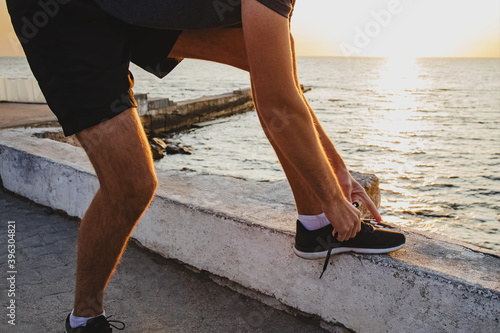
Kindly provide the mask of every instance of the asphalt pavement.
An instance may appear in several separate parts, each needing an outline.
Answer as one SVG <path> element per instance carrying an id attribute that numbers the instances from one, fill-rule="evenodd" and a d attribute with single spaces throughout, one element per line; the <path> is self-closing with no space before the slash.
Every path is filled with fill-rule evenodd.
<path id="1" fill-rule="evenodd" d="M 318 320 L 288 314 L 215 283 L 205 274 L 192 271 L 174 260 L 168 260 L 130 243 L 105 293 L 106 314 L 125 323 L 126 329 L 122 332 L 251 332 L 325 332 L 319 325 Z M 64 320 L 72 308 L 76 262 L 78 220 L 71 218 L 12 194 L 1 188 L 0 193 L 0 251 L 2 279 L 1 301 L 3 312 L 0 324 L 0 332 L 38 333 L 53 332 L 64 332 Z M 8 262 L 9 244 L 15 244 L 15 262 Z M 13 312 L 11 304 L 13 299 L 15 307 Z M 12 324 L 12 312 L 15 316 Z"/>

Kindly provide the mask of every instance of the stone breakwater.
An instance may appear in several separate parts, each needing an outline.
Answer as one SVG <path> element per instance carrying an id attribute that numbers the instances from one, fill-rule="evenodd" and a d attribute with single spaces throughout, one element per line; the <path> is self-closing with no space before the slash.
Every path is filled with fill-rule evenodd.
<path id="1" fill-rule="evenodd" d="M 138 111 L 146 132 L 151 136 L 155 136 L 161 133 L 167 133 L 191 128 L 198 123 L 229 116 L 250 111 L 254 109 L 253 103 L 251 98 L 250 89 L 238 90 L 231 93 L 213 96 L 207 96 L 196 99 L 179 102 L 174 102 L 167 99 L 149 99 L 147 95 L 143 94 L 139 94 L 135 96 L 138 104 Z"/>

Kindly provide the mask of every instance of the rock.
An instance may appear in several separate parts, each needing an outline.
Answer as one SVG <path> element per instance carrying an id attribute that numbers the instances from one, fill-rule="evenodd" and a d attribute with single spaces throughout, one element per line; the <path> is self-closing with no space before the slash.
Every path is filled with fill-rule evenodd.
<path id="1" fill-rule="evenodd" d="M 50 139 L 61 142 L 70 144 L 74 146 L 79 147 L 81 148 L 82 146 L 78 140 L 75 135 L 73 135 L 66 137 L 62 131 L 46 131 L 42 133 L 37 133 L 33 135 L 40 138 L 45 138 Z"/>
<path id="2" fill-rule="evenodd" d="M 178 152 L 178 147 L 173 145 L 167 145 L 166 149 L 165 149 L 167 154 L 177 154 Z"/>
<path id="3" fill-rule="evenodd" d="M 167 145 L 164 140 L 161 139 L 157 137 L 153 137 L 151 140 L 153 141 L 159 146 L 163 149 L 164 149 L 168 146 Z"/>
<path id="4" fill-rule="evenodd" d="M 373 174 L 368 174 L 351 171 L 350 172 L 353 177 L 365 190 L 376 206 L 377 208 L 380 207 L 381 199 L 378 177 Z M 364 204 L 360 203 L 360 208 L 361 214 L 363 218 L 373 218 L 373 217 L 367 208 Z"/>
<path id="5" fill-rule="evenodd" d="M 180 147 L 179 148 L 179 153 L 181 154 L 192 155 L 192 153 L 186 146 L 182 146 Z"/>
<path id="6" fill-rule="evenodd" d="M 168 145 L 167 144 L 166 149 L 167 154 L 184 154 L 191 155 L 192 153 L 186 146 Z"/>
<path id="7" fill-rule="evenodd" d="M 302 84 L 300 84 L 300 87 L 303 93 L 305 93 L 311 90 L 313 89 L 310 87 L 304 87 L 304 85 Z"/>
<path id="8" fill-rule="evenodd" d="M 153 155 L 153 159 L 156 160 L 163 158 L 164 154 L 164 152 L 162 148 L 158 145 L 154 143 L 152 143 L 151 145 L 150 143 L 152 153 Z"/>

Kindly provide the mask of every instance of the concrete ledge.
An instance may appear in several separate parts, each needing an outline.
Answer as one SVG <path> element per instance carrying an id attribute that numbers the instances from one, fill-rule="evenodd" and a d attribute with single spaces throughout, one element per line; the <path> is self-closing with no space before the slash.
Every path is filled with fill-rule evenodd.
<path id="1" fill-rule="evenodd" d="M 426 234 L 405 231 L 409 242 L 402 250 L 388 255 L 364 255 L 346 254 L 334 256 L 322 280 L 318 280 L 323 261 L 306 261 L 295 256 L 292 252 L 295 216 L 292 198 L 285 182 L 257 183 L 227 177 L 159 172 L 160 184 L 155 199 L 133 233 L 134 238 L 148 248 L 168 258 L 175 258 L 193 267 L 227 279 L 261 295 L 272 297 L 280 304 L 320 317 L 337 331 L 378 332 L 497 332 L 500 325 L 500 259 L 490 252 Z M 98 187 L 95 175 L 82 149 L 48 139 L 34 137 L 41 129 L 13 129 L 0 131 L 0 177 L 5 188 L 44 205 L 63 210 L 70 215 L 81 217 Z"/>
<path id="2" fill-rule="evenodd" d="M 43 95 L 35 78 L 0 78 L 0 101 L 16 102 L 21 103 L 46 103 L 45 99 Z"/>

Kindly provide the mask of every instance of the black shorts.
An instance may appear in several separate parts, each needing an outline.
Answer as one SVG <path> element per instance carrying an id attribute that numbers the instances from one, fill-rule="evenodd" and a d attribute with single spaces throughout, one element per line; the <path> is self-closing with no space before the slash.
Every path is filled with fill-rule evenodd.
<path id="1" fill-rule="evenodd" d="M 23 47 L 32 71 L 39 84 L 49 106 L 57 117 L 66 135 L 70 135 L 105 121 L 132 107 L 137 107 L 132 90 L 134 81 L 129 69 L 130 61 L 159 77 L 167 75 L 181 60 L 167 58 L 181 31 L 145 28 L 128 24 L 113 17 L 102 10 L 91 0 L 7 0 L 8 9 L 16 33 Z"/>
<path id="2" fill-rule="evenodd" d="M 229 27 L 237 25 L 241 25 L 241 0 L 95 0 L 103 10 L 124 21 L 134 25 L 153 28 L 168 29 L 191 30 L 224 27 Z M 277 13 L 287 18 L 290 18 L 295 0 L 256 0 Z"/>

